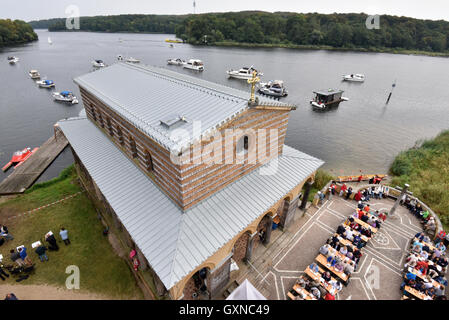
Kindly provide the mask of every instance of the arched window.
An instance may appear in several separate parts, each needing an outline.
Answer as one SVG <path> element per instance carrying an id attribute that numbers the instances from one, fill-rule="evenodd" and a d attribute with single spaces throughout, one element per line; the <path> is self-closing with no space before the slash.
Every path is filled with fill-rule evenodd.
<path id="1" fill-rule="evenodd" d="M 131 153 L 132 157 L 135 158 L 137 157 L 137 148 L 136 143 L 132 137 L 129 138 L 130 143 Z"/>
<path id="2" fill-rule="evenodd" d="M 153 164 L 151 155 L 147 149 L 145 152 L 145 166 L 148 171 L 153 171 Z"/>
<path id="3" fill-rule="evenodd" d="M 118 127 L 117 130 L 118 139 L 121 146 L 122 145 L 123 147 L 124 143 L 124 140 L 122 131 L 120 127 Z"/>
<path id="4" fill-rule="evenodd" d="M 104 128 L 104 122 L 101 112 L 99 112 L 99 121 L 102 128 Z"/>
<path id="5" fill-rule="evenodd" d="M 245 135 L 241 137 L 240 138 L 238 141 L 236 146 L 236 150 L 237 154 L 247 153 L 249 148 L 250 143 L 250 139 L 248 135 Z"/>
<path id="6" fill-rule="evenodd" d="M 110 135 L 112 136 L 114 135 L 112 125 L 111 120 L 108 116 L 106 120 L 108 130 Z"/>
<path id="7" fill-rule="evenodd" d="M 94 105 L 92 104 L 90 104 L 91 113 L 94 120 L 95 121 L 97 121 L 97 119 Z"/>

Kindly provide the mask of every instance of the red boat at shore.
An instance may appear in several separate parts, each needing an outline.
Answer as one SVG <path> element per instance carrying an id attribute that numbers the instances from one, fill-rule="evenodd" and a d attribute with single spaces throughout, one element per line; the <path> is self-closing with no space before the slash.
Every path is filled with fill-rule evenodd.
<path id="1" fill-rule="evenodd" d="M 16 151 L 13 155 L 11 161 L 5 165 L 2 169 L 3 172 L 7 171 L 11 166 L 15 166 L 13 167 L 16 168 L 19 166 L 29 158 L 32 154 L 38 150 L 38 148 L 37 147 L 32 150 L 32 149 L 28 147 L 20 151 Z"/>

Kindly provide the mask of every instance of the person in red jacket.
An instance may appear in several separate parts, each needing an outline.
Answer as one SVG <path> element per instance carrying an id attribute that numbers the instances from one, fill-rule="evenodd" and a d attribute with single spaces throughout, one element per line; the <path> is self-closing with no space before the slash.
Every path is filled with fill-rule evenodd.
<path id="1" fill-rule="evenodd" d="M 324 299 L 325 300 L 335 300 L 335 296 L 334 296 L 328 292 L 325 296 Z"/>
<path id="2" fill-rule="evenodd" d="M 358 202 L 359 201 L 361 200 L 362 195 L 360 191 L 358 191 L 354 197 L 354 200 Z"/>
<path id="3" fill-rule="evenodd" d="M 416 263 L 415 269 L 416 269 L 420 271 L 421 271 L 422 275 L 426 275 L 428 270 L 429 264 L 428 266 L 428 262 L 424 261 L 420 261 Z"/>

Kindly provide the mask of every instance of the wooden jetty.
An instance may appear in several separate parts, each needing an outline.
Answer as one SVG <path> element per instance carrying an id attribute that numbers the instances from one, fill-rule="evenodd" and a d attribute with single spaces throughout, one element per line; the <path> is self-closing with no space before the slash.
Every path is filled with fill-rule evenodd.
<path id="1" fill-rule="evenodd" d="M 5 195 L 18 194 L 22 193 L 33 184 L 65 148 L 68 144 L 67 140 L 60 130 L 55 127 L 55 134 L 50 138 L 34 153 L 25 162 L 15 169 L 13 173 L 0 183 L 0 195 Z"/>

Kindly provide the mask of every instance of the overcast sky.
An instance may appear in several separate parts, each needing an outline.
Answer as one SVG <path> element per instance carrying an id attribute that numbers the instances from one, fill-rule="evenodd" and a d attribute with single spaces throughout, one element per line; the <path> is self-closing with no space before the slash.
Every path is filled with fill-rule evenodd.
<path id="1" fill-rule="evenodd" d="M 334 13 L 362 12 L 370 14 L 387 14 L 437 20 L 442 19 L 449 21 L 449 0 L 338 0 L 217 0 L 196 0 L 196 13 L 251 10 L 276 11 Z M 0 18 L 22 19 L 26 21 L 67 16 L 65 9 L 71 5 L 76 5 L 79 9 L 81 16 L 110 15 L 130 13 L 153 14 L 184 14 L 193 12 L 193 0 L 161 0 L 157 1 L 151 0 L 0 0 Z"/>

